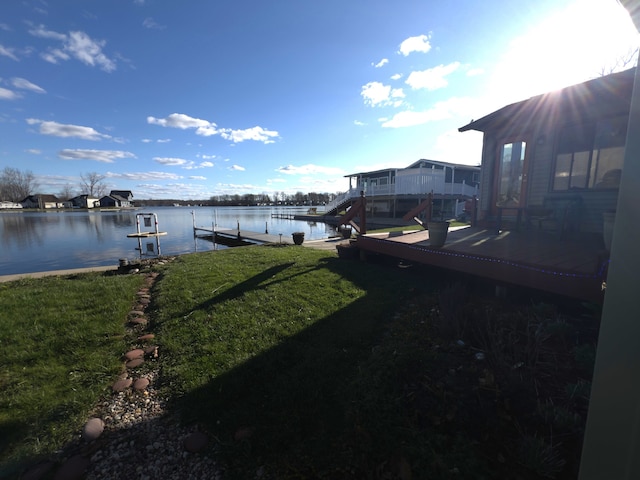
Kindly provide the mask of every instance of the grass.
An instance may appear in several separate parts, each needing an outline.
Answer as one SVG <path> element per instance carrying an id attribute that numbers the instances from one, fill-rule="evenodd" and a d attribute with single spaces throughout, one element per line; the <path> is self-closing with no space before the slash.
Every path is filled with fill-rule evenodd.
<path id="1" fill-rule="evenodd" d="M 47 455 L 62 447 L 81 427 L 88 413 L 110 382 L 120 371 L 124 343 L 122 337 L 126 316 L 142 278 L 133 276 L 107 276 L 99 274 L 85 274 L 73 276 L 23 280 L 0 284 L 0 396 L 0 472 L 16 469 L 21 460 Z"/>
<path id="2" fill-rule="evenodd" d="M 425 268 L 401 268 L 380 258 L 370 263 L 337 259 L 335 253 L 293 246 L 239 248 L 181 256 L 167 266 L 155 284 L 150 312 L 161 354 L 159 387 L 171 410 L 216 439 L 212 452 L 224 464 L 229 478 L 422 479 L 576 478 L 587 410 L 598 323 L 596 316 L 585 318 L 569 316 L 552 305 L 535 302 L 510 303 L 476 295 L 474 283 L 440 281 L 441 271 Z M 74 338 L 75 322 L 61 324 L 32 341 L 39 302 L 27 302 L 36 292 L 56 302 L 47 312 L 65 310 L 82 319 L 89 312 L 113 319 L 96 334 L 85 334 L 76 346 L 103 337 L 91 347 L 122 353 L 122 343 L 110 336 L 118 333 L 137 284 L 123 284 L 125 277 L 116 277 L 86 288 L 119 294 L 91 300 L 77 293 L 76 279 L 37 281 L 0 288 L 0 303 L 22 321 L 2 329 L 2 344 L 15 343 L 12 356 L 25 355 L 11 364 L 35 366 L 26 378 L 15 372 L 10 383 L 3 378 L 3 389 L 22 391 L 20 382 L 33 382 L 45 365 L 82 350 L 59 338 Z M 41 440 L 57 445 L 77 431 L 79 423 L 112 376 L 107 355 L 90 369 L 81 355 L 60 368 L 69 383 L 69 372 L 85 366 L 85 382 L 74 382 L 74 389 L 87 391 L 61 404 L 77 406 L 77 419 L 48 428 L 56 415 L 46 414 L 36 430 L 24 428 L 11 439 L 35 452 L 33 436 L 42 431 Z M 27 395 L 1 404 L 2 409 L 32 402 Z M 38 347 L 50 337 L 58 354 L 52 355 Z M 2 416 L 2 433 L 11 432 L 13 416 Z M 18 423 L 34 424 L 27 414 L 20 413 Z M 20 328 L 19 334 L 4 334 L 5 330 Z M 116 301 L 129 298 L 120 308 Z"/>

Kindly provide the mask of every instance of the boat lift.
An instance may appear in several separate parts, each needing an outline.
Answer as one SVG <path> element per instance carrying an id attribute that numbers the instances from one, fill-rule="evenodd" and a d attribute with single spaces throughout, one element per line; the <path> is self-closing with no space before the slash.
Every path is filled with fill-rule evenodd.
<path id="1" fill-rule="evenodd" d="M 167 232 L 160 232 L 158 229 L 158 225 L 157 214 L 153 213 L 137 213 L 136 216 L 136 222 L 137 232 L 135 233 L 129 234 L 126 236 L 130 238 L 141 237 L 161 236 L 167 234 Z M 153 220 L 155 231 L 149 232 L 142 232 L 140 228 L 140 220 L 141 216 L 145 227 L 152 227 L 152 220 Z"/>
<path id="2" fill-rule="evenodd" d="M 128 234 L 127 237 L 132 238 L 137 238 L 138 244 L 137 250 L 139 251 L 141 257 L 148 255 L 161 255 L 160 248 L 160 242 L 159 237 L 167 234 L 167 232 L 162 232 L 158 230 L 158 224 L 157 215 L 154 213 L 138 213 L 136 216 L 136 226 L 137 230 L 136 233 Z M 154 231 L 145 232 L 141 231 L 140 223 L 142 218 L 143 227 L 151 227 L 153 222 Z M 151 242 L 147 242 L 144 250 L 142 244 L 142 238 L 155 238 L 155 245 Z"/>

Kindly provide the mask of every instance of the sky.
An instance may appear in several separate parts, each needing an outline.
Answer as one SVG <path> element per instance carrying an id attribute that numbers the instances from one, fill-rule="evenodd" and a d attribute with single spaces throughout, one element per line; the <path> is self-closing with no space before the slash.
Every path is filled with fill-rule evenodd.
<path id="1" fill-rule="evenodd" d="M 335 193 L 348 189 L 346 175 L 386 168 L 403 168 L 422 158 L 479 166 L 483 136 L 478 132 L 458 133 L 458 128 L 511 103 L 618 70 L 640 44 L 639 36 L 625 10 L 614 0 L 473 0 L 448 1 L 410 0 L 236 0 L 227 2 L 208 0 L 14 0 L 0 6 L 0 170 L 8 166 L 35 174 L 39 193 L 59 194 L 66 187 L 79 191 L 82 174 L 98 173 L 108 189 L 131 190 L 135 199 L 205 199 L 221 195 L 306 192 Z"/>

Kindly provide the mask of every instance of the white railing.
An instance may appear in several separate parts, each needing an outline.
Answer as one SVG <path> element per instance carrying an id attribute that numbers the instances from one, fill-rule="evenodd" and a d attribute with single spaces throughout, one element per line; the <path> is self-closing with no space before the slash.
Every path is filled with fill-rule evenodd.
<path id="1" fill-rule="evenodd" d="M 420 195 L 432 192 L 437 195 L 461 195 L 471 197 L 479 193 L 478 187 L 462 183 L 445 183 L 445 170 L 432 171 L 431 169 L 428 173 L 419 173 L 417 174 L 413 172 L 405 174 L 398 172 L 396 176 L 396 183 L 384 185 L 367 185 L 365 191 L 366 197 L 386 196 L 395 195 Z M 350 199 L 359 197 L 364 186 L 359 186 L 350 189 L 346 192 L 337 196 L 334 200 L 326 205 L 325 211 L 329 211 Z"/>

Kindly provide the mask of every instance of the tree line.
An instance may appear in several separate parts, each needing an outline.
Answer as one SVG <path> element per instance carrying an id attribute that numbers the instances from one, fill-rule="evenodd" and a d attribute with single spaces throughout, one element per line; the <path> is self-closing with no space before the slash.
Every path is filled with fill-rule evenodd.
<path id="1" fill-rule="evenodd" d="M 265 192 L 258 194 L 228 194 L 212 196 L 207 200 L 191 200 L 187 202 L 180 200 L 139 200 L 138 202 L 148 205 L 172 205 L 176 203 L 186 203 L 219 206 L 229 205 L 238 206 L 267 205 L 323 205 L 330 202 L 336 197 L 336 193 L 319 193 L 315 192 L 305 193 L 299 191 L 293 194 L 282 191 L 277 191 L 270 194 Z M 39 187 L 34 174 L 29 170 L 22 171 L 11 167 L 5 167 L 0 173 L 0 201 L 20 202 L 28 196 L 36 194 Z M 64 201 L 79 195 L 85 194 L 98 199 L 107 193 L 107 186 L 104 181 L 106 177 L 95 172 L 80 174 L 80 181 L 78 185 L 67 184 L 55 195 Z"/>

